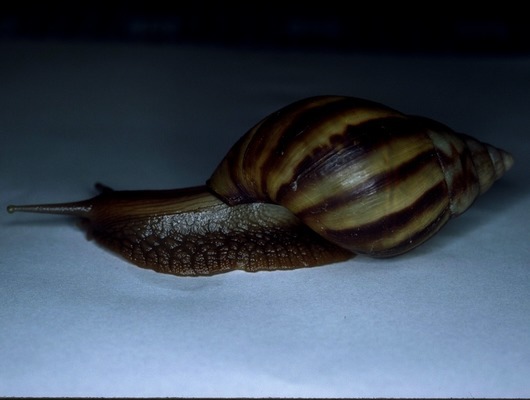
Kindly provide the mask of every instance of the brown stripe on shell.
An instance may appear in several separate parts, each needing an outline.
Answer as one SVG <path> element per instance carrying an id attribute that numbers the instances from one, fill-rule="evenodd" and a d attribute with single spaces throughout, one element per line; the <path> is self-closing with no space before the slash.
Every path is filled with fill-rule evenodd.
<path id="1" fill-rule="evenodd" d="M 276 166 L 277 160 L 288 154 L 283 145 L 289 140 L 304 140 L 295 136 L 301 135 L 304 128 L 300 128 L 299 121 L 307 119 L 307 115 L 319 115 L 331 105 L 341 101 L 341 97 L 317 97 L 307 101 L 297 102 L 269 116 L 266 120 L 254 133 L 252 139 L 242 154 L 242 171 L 249 171 L 248 179 L 245 179 L 249 196 L 262 201 L 270 201 L 269 190 L 267 182 Z M 323 115 L 317 118 L 324 118 Z"/>
<path id="2" fill-rule="evenodd" d="M 336 203 L 336 207 L 331 210 L 324 201 L 321 208 L 316 210 L 314 214 L 306 214 L 302 219 L 317 232 L 325 229 L 340 230 L 350 227 L 370 224 L 386 215 L 392 214 L 411 207 L 422 196 L 433 187 L 441 183 L 445 184 L 443 176 L 435 162 L 429 162 L 417 168 L 414 174 L 409 175 L 408 179 L 402 179 L 394 181 L 388 180 L 387 185 L 359 187 L 356 194 L 352 192 L 350 198 L 345 197 L 343 203 Z"/>
<path id="3" fill-rule="evenodd" d="M 255 201 L 271 201 L 278 189 L 289 177 L 289 171 L 300 162 L 297 157 L 306 152 L 308 147 L 328 146 L 329 136 L 342 131 L 346 125 L 386 115 L 393 115 L 405 118 L 402 114 L 385 106 L 366 100 L 336 96 L 319 96 L 294 103 L 270 115 L 252 129 L 230 150 L 229 154 L 216 170 L 207 183 L 219 197 L 230 204 Z"/>
<path id="4" fill-rule="evenodd" d="M 340 168 L 368 158 L 385 147 L 392 146 L 391 140 L 406 140 L 413 139 L 419 132 L 411 130 L 411 127 L 407 120 L 396 117 L 388 117 L 367 121 L 355 126 L 346 126 L 343 132 L 330 136 L 328 146 L 315 148 L 312 153 L 305 156 L 297 165 L 293 167 L 292 178 L 281 187 L 280 187 L 274 199 L 281 204 L 283 199 L 293 191 L 293 182 L 302 182 L 306 180 L 320 179 L 324 176 L 343 173 Z M 415 145 L 415 140 L 410 142 Z"/>
<path id="5" fill-rule="evenodd" d="M 341 151 L 348 146 L 352 146 L 357 139 L 347 132 L 352 128 L 382 119 L 390 115 L 394 118 L 403 120 L 403 116 L 390 109 L 376 108 L 372 105 L 356 99 L 343 99 L 321 107 L 317 110 L 301 114 L 283 133 L 281 140 L 277 142 L 274 150 L 261 171 L 262 175 L 262 192 L 267 191 L 267 197 L 280 204 L 278 193 L 285 184 L 290 185 L 299 177 L 302 171 L 310 169 L 315 160 L 319 163 L 325 163 L 327 157 Z"/>
<path id="6" fill-rule="evenodd" d="M 447 222 L 450 217 L 447 195 L 447 189 L 444 182 L 440 182 L 427 191 L 410 206 L 397 212 L 385 215 L 378 220 L 371 223 L 337 231 L 333 230 L 327 230 L 323 232 L 324 236 L 341 246 L 357 253 L 369 254 L 375 256 L 390 256 L 399 254 L 418 245 L 433 235 Z"/>
<path id="7" fill-rule="evenodd" d="M 441 214 L 439 214 L 438 218 L 434 220 L 429 224 L 413 233 L 409 232 L 401 242 L 394 242 L 389 248 L 382 247 L 377 251 L 368 254 L 373 257 L 390 257 L 402 254 L 418 246 L 426 241 L 438 232 L 449 220 L 451 216 L 449 208 L 445 208 Z"/>
<path id="8" fill-rule="evenodd" d="M 434 154 L 432 150 L 422 152 L 396 168 L 391 170 L 386 170 L 376 175 L 371 176 L 358 182 L 356 186 L 341 192 L 327 193 L 321 202 L 296 212 L 298 217 L 304 220 L 325 210 L 332 213 L 343 207 L 348 203 L 360 201 L 374 195 L 377 190 L 383 189 L 387 191 L 399 189 L 399 183 L 410 179 L 414 179 L 415 174 L 420 174 L 428 164 L 432 165 Z M 313 179 L 310 175 L 309 179 Z"/>
<path id="9" fill-rule="evenodd" d="M 340 151 L 335 151 L 333 146 L 328 149 L 328 154 L 317 161 L 305 160 L 303 167 L 297 168 L 297 175 L 291 183 L 283 185 L 275 200 L 290 209 L 303 219 L 323 210 L 333 210 L 333 204 L 350 204 L 358 199 L 366 199 L 381 188 L 396 188 L 399 181 L 405 181 L 412 173 L 425 169 L 425 162 L 435 162 L 434 166 L 438 167 L 431 141 L 426 136 L 407 128 L 406 120 L 394 119 L 386 119 L 382 121 L 373 121 L 354 127 L 347 127 L 347 133 L 340 138 L 346 147 Z M 364 201 L 367 208 L 370 203 Z"/>
<path id="10" fill-rule="evenodd" d="M 337 98 L 335 101 L 324 104 L 317 108 L 303 107 L 303 112 L 298 113 L 295 117 L 289 119 L 289 124 L 285 124 L 280 136 L 273 142 L 274 146 L 268 154 L 268 160 L 263 166 L 264 171 L 268 171 L 274 168 L 276 159 L 281 158 L 292 149 L 294 143 L 305 141 L 309 144 L 314 143 L 310 140 L 312 136 L 324 136 L 333 137 L 336 133 L 340 134 L 345 127 L 346 117 L 356 113 L 358 114 L 367 108 L 367 106 L 372 106 L 372 103 L 367 103 L 359 99 Z M 340 124 L 333 130 L 325 129 L 330 122 L 334 122 Z M 270 138 L 267 131 L 263 131 L 263 134 Z"/>
<path id="11" fill-rule="evenodd" d="M 450 131 L 448 127 L 444 132 L 440 128 L 437 130 L 431 129 L 428 133 L 432 140 L 436 149 L 436 153 L 448 187 L 452 215 L 456 216 L 462 213 L 469 208 L 479 194 L 480 191 L 479 180 L 473 160 L 473 153 L 462 139 L 462 136 Z M 430 120 L 424 119 L 425 121 L 430 122 Z M 441 124 L 435 123 L 436 126 Z"/>
<path id="12" fill-rule="evenodd" d="M 324 104 L 342 98 L 338 96 L 318 96 L 295 102 L 271 114 L 262 120 L 238 140 L 218 166 L 207 183 L 214 193 L 227 203 L 232 205 L 266 200 L 260 192 L 259 187 L 262 165 L 267 159 L 275 143 L 282 135 L 286 125 L 290 125 L 290 120 L 294 118 L 300 113 L 305 113 L 309 109 L 319 108 Z"/>
<path id="13" fill-rule="evenodd" d="M 483 193 L 488 190 L 497 178 L 497 173 L 490 154 L 488 150 L 489 146 L 484 144 L 469 136 L 461 134 L 460 137 L 464 140 L 467 153 L 469 160 L 472 164 L 472 168 L 468 168 L 473 172 L 473 178 L 479 185 L 479 192 Z"/>

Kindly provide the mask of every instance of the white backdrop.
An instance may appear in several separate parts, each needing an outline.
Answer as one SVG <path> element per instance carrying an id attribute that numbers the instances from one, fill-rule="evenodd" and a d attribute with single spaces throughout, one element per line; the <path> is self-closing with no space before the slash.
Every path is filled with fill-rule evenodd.
<path id="1" fill-rule="evenodd" d="M 340 54 L 321 52 L 255 51 L 201 47 L 37 42 L 2 42 L 0 51 L 0 396 L 174 396 L 519 397 L 530 397 L 530 191 L 529 186 L 530 58 L 516 58 Z M 450 222 L 435 238 L 407 255 L 388 260 L 372 260 L 361 256 L 340 264 L 283 272 L 231 273 L 205 278 L 181 278 L 138 268 L 89 242 L 72 218 L 22 214 L 8 215 L 4 210 L 8 204 L 77 200 L 94 196 L 93 183 L 99 180 L 116 189 L 159 189 L 202 184 L 235 140 L 262 117 L 298 98 L 319 94 L 341 94 L 370 98 L 408 113 L 428 116 L 512 152 L 517 160 L 512 170 L 460 218 Z"/>

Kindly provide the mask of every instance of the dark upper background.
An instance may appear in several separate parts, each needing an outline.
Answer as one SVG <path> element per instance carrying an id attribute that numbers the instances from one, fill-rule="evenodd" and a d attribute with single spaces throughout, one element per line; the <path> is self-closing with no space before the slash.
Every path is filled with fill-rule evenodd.
<path id="1" fill-rule="evenodd" d="M 140 2 L 120 1 L 23 2 L 3 2 L 0 6 L 0 40 L 13 39 L 35 39 L 116 41 L 157 43 L 203 44 L 250 48 L 323 49 L 341 51 L 384 52 L 413 52 L 430 53 L 518 55 L 530 53 L 530 26 L 524 7 L 505 2 L 487 6 L 456 6 L 430 2 L 425 5 L 415 6 L 400 2 L 387 4 L 350 1 L 327 1 L 318 3 L 290 1 L 209 2 L 153 1 Z"/>

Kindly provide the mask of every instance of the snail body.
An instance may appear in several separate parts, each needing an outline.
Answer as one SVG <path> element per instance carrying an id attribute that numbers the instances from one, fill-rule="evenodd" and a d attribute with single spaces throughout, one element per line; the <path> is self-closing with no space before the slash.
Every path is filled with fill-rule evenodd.
<path id="1" fill-rule="evenodd" d="M 506 152 L 454 131 L 442 124 L 424 117 L 408 116 L 384 105 L 363 99 L 339 96 L 317 96 L 295 102 L 266 117 L 239 139 L 221 162 L 205 185 L 192 188 L 161 191 L 114 191 L 100 185 L 101 195 L 85 201 L 52 205 L 9 206 L 8 211 L 24 211 L 75 215 L 82 218 L 90 236 L 103 245 L 139 266 L 177 275 L 208 275 L 238 269 L 249 271 L 285 269 L 326 264 L 345 260 L 356 254 L 384 257 L 405 253 L 432 237 L 448 220 L 461 214 L 512 166 L 513 158 Z"/>

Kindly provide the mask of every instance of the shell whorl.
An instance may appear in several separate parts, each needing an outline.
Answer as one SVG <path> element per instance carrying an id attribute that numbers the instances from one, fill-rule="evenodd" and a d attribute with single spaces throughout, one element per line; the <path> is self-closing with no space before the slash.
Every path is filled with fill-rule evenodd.
<path id="1" fill-rule="evenodd" d="M 319 96 L 298 101 L 268 116 L 251 129 L 237 142 L 214 172 L 207 184 L 213 192 L 230 205 L 254 202 L 268 202 L 282 205 L 296 215 L 309 227 L 328 240 L 351 251 L 376 256 L 392 256 L 408 251 L 431 237 L 452 217 L 462 213 L 510 167 L 513 161 L 509 154 L 465 135 L 457 134 L 444 125 L 423 117 L 408 116 L 386 106 L 363 99 L 338 96 Z"/>

